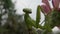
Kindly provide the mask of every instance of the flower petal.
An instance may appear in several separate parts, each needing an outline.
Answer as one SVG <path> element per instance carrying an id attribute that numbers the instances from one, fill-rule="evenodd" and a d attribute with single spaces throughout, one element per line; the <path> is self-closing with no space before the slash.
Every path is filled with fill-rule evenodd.
<path id="1" fill-rule="evenodd" d="M 49 6 L 49 4 L 48 0 L 43 0 L 41 1 Z"/>
<path id="2" fill-rule="evenodd" d="M 42 12 L 46 14 L 47 14 L 51 11 L 49 7 L 46 5 L 41 5 Z"/>
<path id="3" fill-rule="evenodd" d="M 52 0 L 52 2 L 54 9 L 57 9 L 59 6 L 59 0 Z"/>
<path id="4" fill-rule="evenodd" d="M 48 0 L 42 0 L 42 2 L 46 4 L 50 9 L 51 10 L 50 4 L 49 4 Z"/>

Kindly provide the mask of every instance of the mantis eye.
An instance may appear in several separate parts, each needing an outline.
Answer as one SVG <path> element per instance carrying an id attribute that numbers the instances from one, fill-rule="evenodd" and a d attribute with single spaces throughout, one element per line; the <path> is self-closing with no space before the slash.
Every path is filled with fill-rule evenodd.
<path id="1" fill-rule="evenodd" d="M 27 8 L 25 8 L 24 7 L 23 12 L 28 13 L 32 13 L 31 9 Z"/>

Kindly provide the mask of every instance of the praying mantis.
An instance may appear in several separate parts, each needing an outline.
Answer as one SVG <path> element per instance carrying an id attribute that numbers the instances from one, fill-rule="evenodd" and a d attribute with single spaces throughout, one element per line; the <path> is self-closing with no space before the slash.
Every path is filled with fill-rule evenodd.
<path id="1" fill-rule="evenodd" d="M 41 8 L 39 4 L 37 7 L 36 17 L 36 21 L 31 18 L 29 14 L 33 13 L 32 12 L 31 9 L 27 8 L 24 8 L 23 11 L 25 14 L 24 16 L 24 20 L 29 31 L 32 29 L 32 26 L 36 27 L 34 28 L 38 28 L 48 31 L 46 32 L 50 31 L 51 33 L 51 28 L 49 22 L 48 24 L 49 20 L 47 19 L 50 18 L 46 15 L 45 14 L 46 19 L 45 17 L 45 22 L 44 26 L 40 26 L 42 25 L 38 23 L 40 23 L 41 16 L 40 12 L 41 14 Z M 31 34 L 33 33 L 28 33 Z M 48 21 L 47 21 L 47 20 L 48 20 Z"/>

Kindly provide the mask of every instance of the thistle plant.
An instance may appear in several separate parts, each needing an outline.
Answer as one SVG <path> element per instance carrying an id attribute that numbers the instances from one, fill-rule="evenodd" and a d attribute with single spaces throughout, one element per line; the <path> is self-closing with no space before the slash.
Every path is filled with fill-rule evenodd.
<path id="1" fill-rule="evenodd" d="M 42 0 L 42 4 L 43 3 L 46 5 L 41 5 L 42 11 L 44 14 L 45 15 L 47 15 L 48 17 L 48 14 L 52 22 L 51 23 L 51 24 L 54 23 L 54 25 L 51 26 L 58 26 L 59 21 L 60 19 L 59 20 L 60 16 L 59 18 L 60 11 L 59 13 L 60 9 L 59 6 L 60 0 L 52 0 L 53 8 L 50 7 L 48 0 Z M 56 23 L 57 24 L 55 24 L 55 23 Z"/>
<path id="2" fill-rule="evenodd" d="M 47 31 L 51 31 L 52 28 L 56 26 L 59 28 L 60 26 L 60 11 L 59 13 L 60 9 L 59 6 L 60 0 L 52 0 L 52 2 L 53 8 L 51 8 L 48 1 L 50 0 L 42 0 L 42 3 L 44 3 L 44 5 L 41 5 L 41 9 L 43 13 L 45 16 L 45 22 L 44 27 Z M 46 34 L 47 34 L 47 33 L 46 32 Z"/>

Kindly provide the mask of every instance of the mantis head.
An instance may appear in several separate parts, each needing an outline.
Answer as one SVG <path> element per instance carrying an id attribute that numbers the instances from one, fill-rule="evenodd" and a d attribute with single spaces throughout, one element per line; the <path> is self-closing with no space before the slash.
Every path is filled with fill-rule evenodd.
<path id="1" fill-rule="evenodd" d="M 32 13 L 32 12 L 30 8 L 24 8 L 23 11 L 24 12 L 29 14 Z"/>

